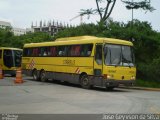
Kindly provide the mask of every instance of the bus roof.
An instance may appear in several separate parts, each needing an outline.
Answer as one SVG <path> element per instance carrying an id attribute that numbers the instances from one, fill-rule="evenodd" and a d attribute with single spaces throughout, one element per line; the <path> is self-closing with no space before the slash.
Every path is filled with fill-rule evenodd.
<path id="1" fill-rule="evenodd" d="M 79 36 L 77 37 L 69 37 L 56 39 L 55 41 L 49 42 L 33 43 L 25 44 L 24 47 L 36 47 L 45 46 L 60 45 L 65 45 L 80 44 L 99 43 L 104 43 L 119 44 L 133 46 L 132 42 L 127 41 L 118 39 L 108 38 L 104 38 L 92 36 Z"/>
<path id="2" fill-rule="evenodd" d="M 18 48 L 5 47 L 0 47 L 1 51 L 2 49 L 5 50 L 3 49 L 8 50 L 21 50 L 22 52 L 22 49 Z"/>

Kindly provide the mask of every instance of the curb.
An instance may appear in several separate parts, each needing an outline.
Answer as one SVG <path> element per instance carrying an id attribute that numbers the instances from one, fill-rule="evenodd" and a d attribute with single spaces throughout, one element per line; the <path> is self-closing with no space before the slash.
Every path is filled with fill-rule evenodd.
<path id="1" fill-rule="evenodd" d="M 160 91 L 160 88 L 153 88 L 141 87 L 129 87 L 123 86 L 119 86 L 119 88 L 128 89 L 143 90 L 150 91 Z"/>

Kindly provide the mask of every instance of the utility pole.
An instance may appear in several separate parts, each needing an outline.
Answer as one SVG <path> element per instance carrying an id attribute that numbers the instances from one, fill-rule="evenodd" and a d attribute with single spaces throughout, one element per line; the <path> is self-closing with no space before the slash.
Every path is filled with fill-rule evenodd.
<path id="1" fill-rule="evenodd" d="M 133 26 L 133 5 L 132 7 L 132 28 Z M 133 0 L 132 1 L 132 6 L 133 4 Z"/>

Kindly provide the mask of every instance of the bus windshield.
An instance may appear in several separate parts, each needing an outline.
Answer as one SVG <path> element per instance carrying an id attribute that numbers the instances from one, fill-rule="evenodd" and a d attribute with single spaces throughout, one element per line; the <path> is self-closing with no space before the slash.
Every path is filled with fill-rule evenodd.
<path id="1" fill-rule="evenodd" d="M 104 63 L 107 65 L 123 66 L 125 66 L 133 67 L 134 65 L 134 60 L 135 62 L 134 58 L 133 49 L 131 46 L 118 45 L 106 44 L 104 47 Z"/>
<path id="2" fill-rule="evenodd" d="M 21 65 L 21 63 L 22 51 L 18 50 L 4 50 L 3 59 L 4 60 L 4 64 L 5 66 L 10 68 L 11 67 L 20 67 Z"/>

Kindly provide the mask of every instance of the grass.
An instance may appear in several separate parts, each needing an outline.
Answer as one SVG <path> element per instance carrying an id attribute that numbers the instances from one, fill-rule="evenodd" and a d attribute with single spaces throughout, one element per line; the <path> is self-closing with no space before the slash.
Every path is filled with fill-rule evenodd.
<path id="1" fill-rule="evenodd" d="M 147 87 L 156 88 L 160 88 L 160 82 L 155 81 L 151 80 L 145 80 L 137 79 L 136 82 L 135 86 L 136 84 L 136 86 Z"/>

